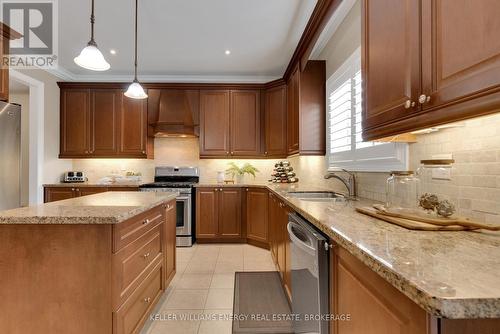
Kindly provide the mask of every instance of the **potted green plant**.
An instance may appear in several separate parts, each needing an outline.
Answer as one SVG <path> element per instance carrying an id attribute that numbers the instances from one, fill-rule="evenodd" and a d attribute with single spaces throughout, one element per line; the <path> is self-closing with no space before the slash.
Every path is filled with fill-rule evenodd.
<path id="1" fill-rule="evenodd" d="M 229 167 L 230 168 L 226 169 L 226 174 L 231 176 L 231 179 L 234 180 L 236 175 L 236 183 L 242 183 L 245 175 L 246 174 L 252 175 L 255 179 L 257 173 L 260 171 L 255 167 L 249 163 L 245 163 L 242 167 L 240 167 L 233 162 L 229 162 L 231 163 L 228 163 Z"/>

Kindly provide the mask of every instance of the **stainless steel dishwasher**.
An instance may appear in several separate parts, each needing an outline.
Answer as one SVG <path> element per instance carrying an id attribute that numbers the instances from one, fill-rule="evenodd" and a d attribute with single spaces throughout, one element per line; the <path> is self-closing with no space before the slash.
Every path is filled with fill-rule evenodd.
<path id="1" fill-rule="evenodd" d="M 327 320 L 322 320 L 320 316 L 329 314 L 329 269 L 328 254 L 329 246 L 328 239 L 321 234 L 317 229 L 304 219 L 295 213 L 289 214 L 287 229 L 290 237 L 291 263 L 292 309 L 293 313 L 299 315 L 301 319 L 294 322 L 294 333 L 319 333 L 324 334 L 328 333 L 329 328 Z"/>

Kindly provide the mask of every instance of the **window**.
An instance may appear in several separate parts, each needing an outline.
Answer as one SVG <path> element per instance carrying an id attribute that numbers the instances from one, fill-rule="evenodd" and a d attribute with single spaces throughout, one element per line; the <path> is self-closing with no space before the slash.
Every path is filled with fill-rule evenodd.
<path id="1" fill-rule="evenodd" d="M 326 90 L 327 102 L 327 145 L 328 169 L 342 168 L 353 171 L 364 171 L 385 172 L 393 170 L 408 170 L 408 144 L 402 143 L 363 142 L 362 137 L 362 100 L 361 53 L 359 47 L 327 81 Z"/>

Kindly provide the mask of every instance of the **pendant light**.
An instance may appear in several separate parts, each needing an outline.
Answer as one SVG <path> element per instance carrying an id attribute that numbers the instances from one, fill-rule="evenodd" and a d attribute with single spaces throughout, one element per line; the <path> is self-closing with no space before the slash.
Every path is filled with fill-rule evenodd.
<path id="1" fill-rule="evenodd" d="M 148 97 L 143 88 L 140 84 L 137 78 L 137 66 L 138 68 L 137 55 L 138 53 L 137 48 L 138 42 L 137 44 L 138 26 L 138 0 L 136 0 L 135 15 L 135 52 L 134 75 L 134 79 L 132 83 L 128 88 L 124 95 L 130 98 L 137 99 L 144 99 Z"/>
<path id="2" fill-rule="evenodd" d="M 96 43 L 94 39 L 94 25 L 95 21 L 94 10 L 94 0 L 92 0 L 91 3 L 92 10 L 91 17 L 91 38 L 87 46 L 83 49 L 78 57 L 74 58 L 74 62 L 81 67 L 91 70 L 96 71 L 105 71 L 109 69 L 110 65 L 105 59 L 103 55 L 98 48 Z"/>

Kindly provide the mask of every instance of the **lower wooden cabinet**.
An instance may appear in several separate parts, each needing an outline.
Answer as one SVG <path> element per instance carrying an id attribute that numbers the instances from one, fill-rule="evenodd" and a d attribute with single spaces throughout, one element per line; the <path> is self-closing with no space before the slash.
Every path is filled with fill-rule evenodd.
<path id="1" fill-rule="evenodd" d="M 241 189 L 236 187 L 209 187 L 205 188 L 198 188 L 196 196 L 196 239 L 201 242 L 234 241 L 244 241 L 243 237 L 241 219 Z"/>
<path id="2" fill-rule="evenodd" d="M 268 202 L 269 210 L 268 217 L 269 221 L 270 243 L 271 253 L 282 279 L 283 285 L 289 299 L 291 301 L 291 264 L 290 241 L 287 230 L 288 218 L 288 214 L 293 211 L 274 195 L 270 193 Z"/>
<path id="3" fill-rule="evenodd" d="M 165 237 L 165 275 L 166 285 L 168 285 L 172 280 L 176 272 L 176 201 L 172 201 L 166 205 L 165 223 L 164 227 L 165 231 L 164 235 Z"/>
<path id="4" fill-rule="evenodd" d="M 53 202 L 72 198 L 84 196 L 110 191 L 138 191 L 138 187 L 107 187 L 103 186 L 89 187 L 52 187 L 48 186 L 44 188 L 44 203 Z"/>
<path id="5" fill-rule="evenodd" d="M 254 241 L 261 244 L 267 248 L 269 243 L 268 208 L 268 190 L 263 188 L 245 188 L 246 198 L 246 235 L 248 241 Z"/>

